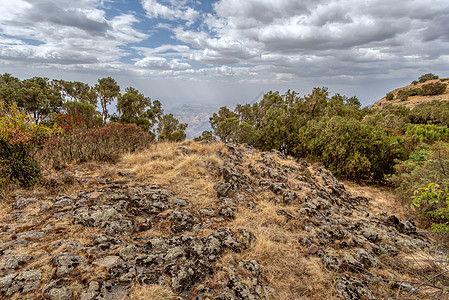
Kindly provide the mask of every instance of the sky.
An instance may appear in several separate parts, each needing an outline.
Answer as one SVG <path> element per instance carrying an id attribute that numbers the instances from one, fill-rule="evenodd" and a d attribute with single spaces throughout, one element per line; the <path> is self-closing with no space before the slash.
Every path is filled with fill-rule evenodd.
<path id="1" fill-rule="evenodd" d="M 372 104 L 393 89 L 410 83 L 426 72 L 449 78 L 449 0 L 224 0 L 212 1 L 176 0 L 0 0 L 0 73 L 9 73 L 22 79 L 37 76 L 96 84 L 97 79 L 110 76 L 117 80 L 123 90 L 128 86 L 133 86 L 152 99 L 159 99 L 164 106 L 188 104 L 218 106 L 250 103 L 264 92 L 294 90 L 303 95 L 310 93 L 313 87 L 329 87 L 329 92 L 358 97 L 364 106 Z"/>

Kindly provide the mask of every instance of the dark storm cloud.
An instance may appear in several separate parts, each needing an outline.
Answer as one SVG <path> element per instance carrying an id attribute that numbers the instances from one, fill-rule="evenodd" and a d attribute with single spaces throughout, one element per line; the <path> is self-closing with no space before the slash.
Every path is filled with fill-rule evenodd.
<path id="1" fill-rule="evenodd" d="M 31 1 L 29 2 L 34 5 L 30 12 L 28 19 L 34 22 L 47 22 L 65 26 L 74 27 L 83 30 L 92 35 L 104 35 L 106 31 L 110 28 L 106 21 L 101 22 L 89 19 L 86 15 L 81 12 L 74 9 L 66 10 L 58 6 L 58 3 L 53 1 Z"/>

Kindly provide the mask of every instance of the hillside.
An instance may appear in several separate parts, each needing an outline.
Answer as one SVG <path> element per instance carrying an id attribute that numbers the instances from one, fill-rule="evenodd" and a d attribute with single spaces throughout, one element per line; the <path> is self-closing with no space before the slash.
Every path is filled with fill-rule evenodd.
<path id="1" fill-rule="evenodd" d="M 433 247 L 434 242 L 428 233 L 417 228 L 413 222 L 401 219 L 390 196 L 374 188 L 363 189 L 353 183 L 347 188 L 327 170 L 303 161 L 292 161 L 276 151 L 260 152 L 249 146 L 226 145 L 221 143 L 201 144 L 190 141 L 176 144 L 158 143 L 140 153 L 127 154 L 116 164 L 87 163 L 73 166 L 57 175 L 43 189 L 16 193 L 1 204 L 0 225 L 0 295 L 5 299 L 305 299 L 384 299 L 394 297 L 416 299 L 443 299 L 443 288 L 448 286 L 449 278 L 444 273 L 437 277 L 438 283 L 428 279 L 448 269 L 443 253 Z"/>
<path id="2" fill-rule="evenodd" d="M 446 88 L 445 92 L 441 94 L 424 96 L 420 95 L 409 96 L 407 100 L 403 100 L 398 97 L 398 93 L 401 91 L 410 91 L 414 89 L 421 88 L 425 85 L 432 83 L 436 83 L 449 84 L 449 78 L 445 78 L 439 79 L 428 80 L 424 82 L 417 82 L 416 84 L 412 84 L 396 89 L 390 92 L 394 95 L 394 99 L 388 101 L 386 96 L 372 105 L 372 108 L 381 108 L 386 105 L 390 104 L 395 105 L 403 105 L 412 108 L 420 104 L 427 103 L 434 101 L 449 101 L 449 89 Z"/>

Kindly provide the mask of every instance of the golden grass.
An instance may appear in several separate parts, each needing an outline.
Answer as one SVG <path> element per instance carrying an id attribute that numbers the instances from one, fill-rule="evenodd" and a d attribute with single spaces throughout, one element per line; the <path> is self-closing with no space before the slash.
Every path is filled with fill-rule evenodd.
<path id="1" fill-rule="evenodd" d="M 216 181 L 211 172 L 223 163 L 217 153 L 220 151 L 224 152 L 224 145 L 219 143 L 209 144 L 200 144 L 193 142 L 185 142 L 183 143 L 163 143 L 155 144 L 142 152 L 123 155 L 120 165 L 125 169 L 136 175 L 140 179 L 150 184 L 156 184 L 169 190 L 174 196 L 186 199 L 196 205 L 202 206 L 206 206 L 212 203 L 216 198 L 216 194 L 213 189 L 214 182 Z M 192 154 L 183 154 L 179 147 L 186 147 Z"/>
<path id="2" fill-rule="evenodd" d="M 176 299 L 176 295 L 168 288 L 160 285 L 144 285 L 146 286 L 136 285 L 138 286 L 134 287 L 129 296 L 131 300 L 144 300 L 148 299 L 157 300 L 165 300 Z"/>

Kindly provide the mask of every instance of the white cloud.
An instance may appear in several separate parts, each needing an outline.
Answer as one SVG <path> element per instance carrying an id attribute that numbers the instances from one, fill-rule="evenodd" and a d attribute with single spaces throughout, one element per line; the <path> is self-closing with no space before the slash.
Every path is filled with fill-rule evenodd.
<path id="1" fill-rule="evenodd" d="M 169 6 L 164 5 L 160 3 L 156 0 L 141 0 L 142 6 L 145 10 L 149 18 L 160 18 L 164 19 L 171 20 L 179 19 L 187 21 L 187 27 L 194 23 L 199 16 L 199 12 L 195 10 L 190 7 L 187 7 L 178 2 L 174 2 Z"/>

